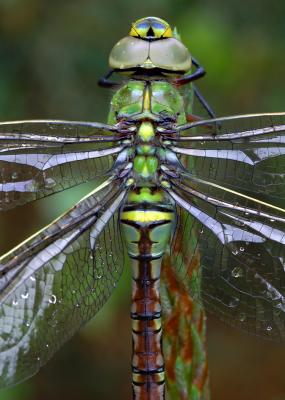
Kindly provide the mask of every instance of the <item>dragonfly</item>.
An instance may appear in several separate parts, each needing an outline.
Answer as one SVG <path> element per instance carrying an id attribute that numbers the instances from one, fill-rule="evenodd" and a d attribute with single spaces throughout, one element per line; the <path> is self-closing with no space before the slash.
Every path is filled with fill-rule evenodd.
<path id="1" fill-rule="evenodd" d="M 2 387 L 14 385 L 35 374 L 68 339 L 103 306 L 115 289 L 127 261 L 131 270 L 132 299 L 131 310 L 132 334 L 132 386 L 134 399 L 165 399 L 165 363 L 162 345 L 163 334 L 160 283 L 162 268 L 169 268 L 163 261 L 167 255 L 175 272 L 175 278 L 184 285 L 193 299 L 234 327 L 273 340 L 283 341 L 285 336 L 285 113 L 252 114 L 217 118 L 193 82 L 205 75 L 205 69 L 192 57 L 174 29 L 163 19 L 148 16 L 133 23 L 130 32 L 112 48 L 109 59 L 110 70 L 99 82 L 101 86 L 115 88 L 107 123 L 49 120 L 0 122 L 0 209 L 4 211 L 87 182 L 94 182 L 94 189 L 64 214 L 0 258 L 0 383 Z M 200 118 L 192 113 L 192 101 L 195 96 L 208 114 L 207 118 Z"/>

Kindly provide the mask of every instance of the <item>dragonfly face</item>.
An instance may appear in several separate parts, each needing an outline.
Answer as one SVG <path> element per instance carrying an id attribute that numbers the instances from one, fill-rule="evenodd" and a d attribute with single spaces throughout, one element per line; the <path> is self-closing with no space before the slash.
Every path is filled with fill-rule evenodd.
<path id="1" fill-rule="evenodd" d="M 112 50 L 110 64 L 120 72 L 132 72 L 131 77 L 122 83 L 112 98 L 108 124 L 70 121 L 14 121 L 0 124 L 0 207 L 3 211 L 100 177 L 104 181 L 70 210 L 0 259 L 0 382 L 2 386 L 12 385 L 36 373 L 61 345 L 100 309 L 115 288 L 123 269 L 124 261 L 128 255 L 132 270 L 133 390 L 134 398 L 165 398 L 165 364 L 161 344 L 160 270 L 162 266 L 172 273 L 190 297 L 232 325 L 270 339 L 284 340 L 285 334 L 285 146 L 285 113 L 233 116 L 202 121 L 189 114 L 189 95 L 178 87 L 202 76 L 196 73 L 183 75 L 191 66 L 191 57 L 183 44 L 173 37 L 167 23 L 152 17 L 137 21 L 131 29 L 131 34 Z M 183 73 L 181 78 L 165 75 L 172 71 Z M 188 88 L 191 94 L 198 94 L 190 84 Z"/>

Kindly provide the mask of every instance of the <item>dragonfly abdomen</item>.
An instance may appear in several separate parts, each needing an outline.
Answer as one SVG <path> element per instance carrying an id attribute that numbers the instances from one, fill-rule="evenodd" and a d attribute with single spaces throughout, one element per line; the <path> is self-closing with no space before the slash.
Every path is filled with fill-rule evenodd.
<path id="1" fill-rule="evenodd" d="M 134 399 L 164 399 L 165 394 L 164 365 L 162 346 L 161 312 L 160 293 L 160 278 L 161 262 L 171 235 L 175 218 L 175 213 L 171 204 L 155 203 L 160 200 L 160 191 L 147 188 L 140 188 L 141 193 L 131 193 L 128 199 L 136 199 L 138 195 L 145 199 L 153 197 L 154 202 L 129 203 L 122 209 L 121 218 L 123 233 L 128 253 L 131 259 L 132 277 L 132 306 L 131 311 L 132 327 L 133 349 L 132 366 Z"/>

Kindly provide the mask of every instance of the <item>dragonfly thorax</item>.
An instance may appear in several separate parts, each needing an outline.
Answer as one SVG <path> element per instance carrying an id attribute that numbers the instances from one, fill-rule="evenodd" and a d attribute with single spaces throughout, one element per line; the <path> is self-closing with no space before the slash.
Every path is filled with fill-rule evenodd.
<path id="1" fill-rule="evenodd" d="M 177 89 L 168 82 L 164 80 L 152 81 L 131 80 L 124 86 L 119 89 L 117 93 L 113 96 L 111 110 L 109 116 L 109 122 L 119 124 L 125 121 L 132 121 L 132 124 L 136 126 L 136 131 L 130 151 L 131 162 L 133 163 L 133 177 L 137 185 L 154 186 L 160 182 L 160 166 L 161 162 L 165 157 L 160 141 L 160 135 L 159 128 L 172 126 L 176 124 L 185 122 L 184 102 Z"/>
<path id="2" fill-rule="evenodd" d="M 147 141 L 149 137 L 154 136 L 155 127 L 159 125 L 161 127 L 170 121 L 174 124 L 182 124 L 186 122 L 185 111 L 185 105 L 184 100 L 177 88 L 170 83 L 163 79 L 153 80 L 146 79 L 144 80 L 139 80 L 131 79 L 115 93 L 111 102 L 111 107 L 108 120 L 109 124 L 115 124 L 126 121 L 130 121 L 138 127 L 137 135 L 143 141 Z M 151 128 L 150 124 L 154 125 Z"/>

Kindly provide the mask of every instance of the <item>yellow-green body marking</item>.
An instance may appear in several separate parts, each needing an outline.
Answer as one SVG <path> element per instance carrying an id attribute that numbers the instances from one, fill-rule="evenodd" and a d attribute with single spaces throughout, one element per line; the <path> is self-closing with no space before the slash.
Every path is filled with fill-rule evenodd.
<path id="1" fill-rule="evenodd" d="M 176 216 L 174 203 L 165 192 L 159 186 L 163 185 L 159 180 L 159 168 L 160 160 L 166 156 L 162 147 L 158 145 L 156 131 L 161 120 L 174 117 L 179 125 L 186 122 L 185 111 L 185 101 L 178 89 L 162 77 L 152 77 L 150 80 L 147 76 L 138 80 L 134 78 L 130 80 L 116 92 L 112 99 L 108 123 L 114 124 L 118 121 L 131 120 L 136 122 L 137 126 L 136 142 L 131 155 L 133 160 L 133 177 L 135 184 L 135 189 L 128 192 L 127 200 L 121 212 L 121 219 L 122 232 L 131 261 L 132 275 L 132 308 L 131 313 L 133 337 L 133 356 L 132 360 L 133 382 L 133 394 L 135 399 L 155 399 L 159 400 L 165 398 L 165 366 L 162 348 L 161 308 L 160 299 L 160 283 L 161 263 L 175 227 Z M 163 32 L 163 27 L 153 34 L 170 41 L 172 33 L 168 25 Z M 138 27 L 133 26 L 131 32 L 134 37 L 145 34 L 149 28 L 146 24 Z M 151 68 L 151 59 L 144 60 L 144 67 Z M 120 41 L 119 47 L 127 44 Z M 134 40 L 132 36 L 126 42 Z M 111 58 L 115 56 L 113 51 Z M 190 64 L 188 59 L 188 68 Z"/>

